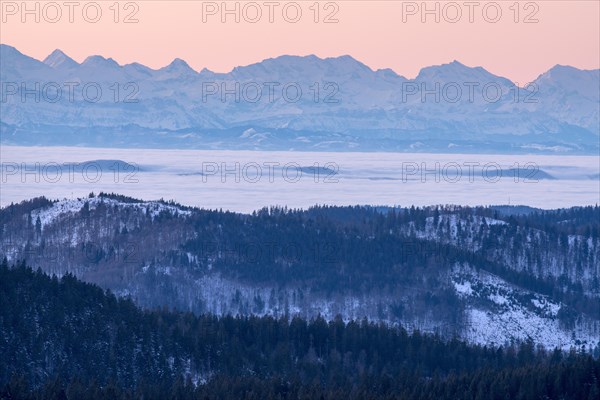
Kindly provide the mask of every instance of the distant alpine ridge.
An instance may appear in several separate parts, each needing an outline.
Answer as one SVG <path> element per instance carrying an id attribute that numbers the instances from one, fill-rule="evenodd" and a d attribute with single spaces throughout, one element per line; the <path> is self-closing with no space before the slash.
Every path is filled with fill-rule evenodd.
<path id="1" fill-rule="evenodd" d="M 518 84 L 493 74 L 480 67 L 469 67 L 457 62 L 423 68 L 415 79 L 409 80 L 388 69 L 375 71 L 349 56 L 323 59 L 315 56 L 282 56 L 234 69 L 228 73 L 217 73 L 204 69 L 198 73 L 180 58 L 156 71 L 138 63 L 120 65 L 112 59 L 96 55 L 78 63 L 58 49 L 40 62 L 7 45 L 0 45 L 1 116 L 0 122 L 1 144 L 165 148 L 362 151 L 396 151 L 419 152 L 598 154 L 600 134 L 600 70 L 580 70 L 574 67 L 557 65 L 528 84 Z"/>

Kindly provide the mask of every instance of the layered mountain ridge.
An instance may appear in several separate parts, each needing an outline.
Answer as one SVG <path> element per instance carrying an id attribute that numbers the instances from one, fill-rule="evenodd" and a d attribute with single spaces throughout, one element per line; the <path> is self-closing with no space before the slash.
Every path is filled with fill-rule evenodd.
<path id="1" fill-rule="evenodd" d="M 323 59 L 316 56 L 283 56 L 236 68 L 227 73 L 217 73 L 204 69 L 197 73 L 181 58 L 158 70 L 136 63 L 121 66 L 112 59 L 94 55 L 80 64 L 58 49 L 42 61 L 36 60 L 7 45 L 0 45 L 0 79 L 2 83 L 3 110 L 0 123 L 3 144 L 30 145 L 69 145 L 131 147 L 167 148 L 403 151 L 597 154 L 600 133 L 599 104 L 599 70 L 586 71 L 566 66 L 555 66 L 528 85 L 519 86 L 480 67 L 471 68 L 458 62 L 423 68 L 415 79 L 409 80 L 388 69 L 375 71 L 350 56 Z M 241 136 L 249 128 L 261 134 L 259 139 Z"/>

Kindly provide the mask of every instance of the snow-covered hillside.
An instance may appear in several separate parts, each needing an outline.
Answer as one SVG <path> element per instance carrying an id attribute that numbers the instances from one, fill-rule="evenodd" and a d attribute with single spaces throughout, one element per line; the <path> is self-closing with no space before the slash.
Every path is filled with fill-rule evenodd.
<path id="1" fill-rule="evenodd" d="M 62 275 L 70 273 L 134 300 L 148 309 L 167 307 L 196 313 L 317 317 L 378 321 L 451 337 L 457 335 L 475 343 L 495 345 L 529 340 L 549 348 L 594 347 L 600 342 L 598 279 L 599 240 L 598 227 L 592 223 L 599 208 L 592 207 L 524 214 L 520 208 L 501 207 L 502 213 L 490 208 L 440 207 L 380 210 L 368 207 L 333 207 L 296 211 L 273 209 L 247 215 L 197 209 L 159 201 L 142 201 L 118 195 L 102 194 L 86 198 L 51 201 L 41 198 L 0 209 L 0 255 L 12 262 L 21 260 L 50 274 Z"/>
<path id="2" fill-rule="evenodd" d="M 574 321 L 570 330 L 561 325 L 557 315 L 563 305 L 546 296 L 525 290 L 510 284 L 498 277 L 484 271 L 477 272 L 470 268 L 457 267 L 454 271 L 452 282 L 457 292 L 468 304 L 466 309 L 467 321 L 464 334 L 470 341 L 485 345 L 502 345 L 530 340 L 536 343 L 542 343 L 547 347 L 564 349 L 586 347 L 595 348 L 600 338 L 600 321 L 582 317 Z"/>

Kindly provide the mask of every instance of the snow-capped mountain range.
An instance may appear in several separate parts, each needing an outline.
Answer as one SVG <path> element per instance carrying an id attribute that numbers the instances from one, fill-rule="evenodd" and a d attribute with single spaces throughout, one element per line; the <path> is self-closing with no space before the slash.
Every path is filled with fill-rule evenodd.
<path id="1" fill-rule="evenodd" d="M 600 70 L 585 70 L 557 65 L 529 84 L 519 86 L 480 67 L 469 67 L 457 62 L 423 68 L 415 79 L 409 80 L 388 69 L 375 71 L 350 56 L 323 59 L 315 56 L 282 56 L 234 69 L 228 73 L 216 73 L 208 70 L 194 71 L 184 60 L 176 59 L 167 66 L 156 70 L 137 63 L 120 65 L 113 59 L 95 55 L 78 63 L 58 49 L 41 62 L 7 45 L 0 45 L 0 78 L 2 85 L 1 139 L 3 144 L 36 145 L 68 145 L 237 149 L 368 150 L 479 152 L 598 153 L 600 132 Z"/>

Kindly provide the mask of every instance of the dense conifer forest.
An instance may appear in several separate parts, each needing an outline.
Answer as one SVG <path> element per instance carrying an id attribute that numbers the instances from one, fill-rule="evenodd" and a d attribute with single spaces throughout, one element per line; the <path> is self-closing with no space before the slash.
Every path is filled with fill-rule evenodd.
<path id="1" fill-rule="evenodd" d="M 31 269 L 24 264 L 9 266 L 5 260 L 0 267 L 0 399 L 343 399 L 572 399 L 595 400 L 600 397 L 600 362 L 597 354 L 541 349 L 530 342 L 508 347 L 471 346 L 465 342 L 365 321 L 344 321 L 339 318 L 329 322 L 320 317 L 309 321 L 298 318 L 244 317 L 197 315 L 167 310 L 140 310 L 131 300 L 120 298 L 92 284 L 82 282 L 68 274 L 59 279 Z"/>
<path id="2" fill-rule="evenodd" d="M 329 322 L 339 315 L 345 320 L 380 322 L 437 334 L 448 340 L 457 336 L 471 343 L 505 346 L 530 339 L 548 349 L 577 347 L 592 351 L 600 345 L 600 207 L 593 206 L 554 210 L 542 210 L 519 206 L 469 207 L 451 205 L 424 207 L 316 206 L 305 210 L 272 207 L 245 214 L 183 206 L 170 201 L 144 201 L 117 194 L 91 194 L 85 198 L 54 200 L 39 197 L 0 209 L 0 260 L 5 256 L 11 264 L 24 260 L 49 275 L 71 275 L 131 300 L 142 309 L 168 309 L 202 315 L 316 319 L 319 315 Z"/>

